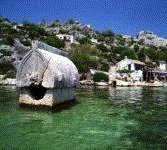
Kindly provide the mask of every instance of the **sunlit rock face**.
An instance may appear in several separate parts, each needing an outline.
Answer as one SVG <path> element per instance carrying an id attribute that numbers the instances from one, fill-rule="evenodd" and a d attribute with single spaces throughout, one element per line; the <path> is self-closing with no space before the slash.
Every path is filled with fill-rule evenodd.
<path id="1" fill-rule="evenodd" d="M 60 50 L 55 49 L 54 53 L 50 51 L 47 48 L 47 51 L 38 47 L 38 43 L 37 41 L 33 43 L 33 48 L 25 55 L 20 64 L 17 73 L 17 79 L 16 84 L 17 86 L 20 90 L 20 98 L 19 102 L 22 104 L 35 105 L 51 106 L 51 107 L 57 104 L 63 103 L 67 101 L 75 99 L 74 92 L 75 87 L 77 86 L 79 77 L 77 68 L 75 66 L 68 58 L 61 55 Z M 58 54 L 55 54 L 57 50 Z M 53 51 L 54 47 L 52 50 Z"/>
<path id="2" fill-rule="evenodd" d="M 144 43 L 144 44 L 148 45 L 159 46 L 163 46 L 163 47 L 167 46 L 167 39 L 162 38 L 157 36 L 157 35 L 152 32 L 146 31 L 141 31 L 138 36 L 138 40 L 142 40 Z"/>

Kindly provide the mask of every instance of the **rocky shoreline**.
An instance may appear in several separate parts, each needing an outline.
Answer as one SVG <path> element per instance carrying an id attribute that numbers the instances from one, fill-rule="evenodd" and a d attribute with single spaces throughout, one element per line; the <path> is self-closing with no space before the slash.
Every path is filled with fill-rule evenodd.
<path id="1" fill-rule="evenodd" d="M 16 79 L 9 78 L 5 78 L 4 79 L 5 75 L 0 75 L 0 85 L 13 85 L 11 86 L 16 85 Z"/>
<path id="2" fill-rule="evenodd" d="M 115 83 L 116 81 L 116 86 L 123 87 L 137 86 L 150 87 L 162 87 L 167 86 L 167 83 L 166 82 L 162 82 L 156 81 L 152 83 L 148 82 L 127 82 L 120 80 L 116 80 Z M 84 81 L 80 81 L 80 85 L 81 87 L 84 86 L 111 86 L 113 85 L 106 82 L 94 82 L 91 80 L 82 80 Z"/>
<path id="3" fill-rule="evenodd" d="M 137 86 L 150 87 L 162 87 L 167 86 L 167 83 L 161 82 L 156 81 L 152 83 L 144 82 L 127 82 L 120 80 L 116 80 L 116 86 L 123 87 Z M 106 82 L 94 82 L 91 80 L 83 80 L 79 82 L 79 86 L 81 87 L 85 86 L 83 87 L 87 86 L 85 87 L 90 86 L 103 86 L 107 87 L 108 86 L 112 86 L 112 85 Z M 15 86 L 16 84 L 16 79 L 8 78 L 4 79 L 4 75 L 0 75 L 0 85 L 10 85 Z"/>

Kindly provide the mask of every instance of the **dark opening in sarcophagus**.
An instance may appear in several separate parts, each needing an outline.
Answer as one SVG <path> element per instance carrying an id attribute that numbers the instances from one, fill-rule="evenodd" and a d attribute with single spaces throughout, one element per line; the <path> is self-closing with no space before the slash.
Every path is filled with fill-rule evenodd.
<path id="1" fill-rule="evenodd" d="M 41 43 L 37 41 L 36 40 L 33 44 L 32 50 L 31 50 L 24 56 L 22 61 L 21 62 L 17 72 L 17 88 L 18 86 L 20 92 L 19 101 L 20 104 L 28 105 L 47 106 L 52 107 L 58 104 L 66 102 L 75 99 L 75 94 L 74 96 L 75 88 L 78 83 L 79 76 L 78 75 L 78 71 L 74 64 L 66 57 L 61 55 L 66 55 L 64 52 L 58 49 L 49 46 L 43 43 Z"/>

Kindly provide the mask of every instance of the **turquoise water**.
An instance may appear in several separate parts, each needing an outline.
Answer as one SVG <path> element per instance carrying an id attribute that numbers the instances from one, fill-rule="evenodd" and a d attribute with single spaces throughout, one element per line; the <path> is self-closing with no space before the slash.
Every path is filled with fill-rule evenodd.
<path id="1" fill-rule="evenodd" d="M 131 149 L 156 149 L 166 149 L 167 147 L 167 88 L 125 88 L 125 87 L 105 89 L 81 89 L 77 90 L 77 102 L 66 109 L 62 109 L 55 111 L 39 110 L 20 108 L 18 104 L 18 99 L 16 89 L 11 87 L 0 87 L 0 149 L 3 150 L 24 149 L 54 150 L 90 150 Z"/>

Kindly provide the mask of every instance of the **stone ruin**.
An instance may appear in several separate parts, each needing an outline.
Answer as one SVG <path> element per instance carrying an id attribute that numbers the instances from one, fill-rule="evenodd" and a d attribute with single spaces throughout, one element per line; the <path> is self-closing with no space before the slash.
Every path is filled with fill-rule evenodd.
<path id="1" fill-rule="evenodd" d="M 72 61 L 68 59 L 66 53 L 60 50 L 47 45 L 38 41 L 34 41 L 32 44 L 32 48 L 23 58 L 18 68 L 16 79 L 16 84 L 19 89 L 20 94 L 19 95 L 19 103 L 22 105 L 26 105 L 45 106 L 52 107 L 58 104 L 59 104 L 76 99 L 75 98 L 75 89 L 78 83 L 79 77 L 77 68 L 75 66 Z"/>

